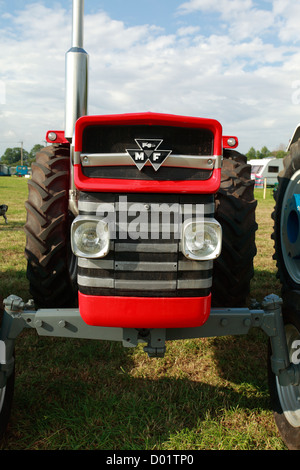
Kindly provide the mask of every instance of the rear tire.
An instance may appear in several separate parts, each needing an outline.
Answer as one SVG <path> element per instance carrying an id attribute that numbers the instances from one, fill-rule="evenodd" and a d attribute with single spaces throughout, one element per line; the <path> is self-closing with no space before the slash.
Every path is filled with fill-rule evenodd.
<path id="1" fill-rule="evenodd" d="M 14 392 L 15 376 L 15 367 L 12 374 L 8 377 L 6 385 L 4 388 L 0 388 L 0 439 L 2 439 L 7 429 L 11 413 Z"/>
<path id="2" fill-rule="evenodd" d="M 274 418 L 282 439 L 290 450 L 300 450 L 300 386 L 289 385 L 284 387 L 279 384 L 278 380 L 271 369 L 271 348 L 269 345 L 268 371 L 269 387 L 271 400 L 274 413 Z M 290 360 L 296 363 L 300 360 L 300 292 L 295 292 L 290 294 L 289 302 L 285 301 L 283 309 L 283 315 Z"/>
<path id="3" fill-rule="evenodd" d="M 293 204 L 294 195 L 300 194 L 300 140 L 291 145 L 290 153 L 284 159 L 284 169 L 278 177 L 278 188 L 274 193 L 275 207 L 272 217 L 274 221 L 274 230 L 272 235 L 275 251 L 273 256 L 277 266 L 277 274 L 282 286 L 283 308 L 283 319 L 285 325 L 288 345 L 291 357 L 293 350 L 291 342 L 300 340 L 300 260 L 297 252 L 300 248 L 298 239 L 299 223 L 296 214 L 297 208 Z M 269 385 L 276 424 L 281 435 L 288 448 L 292 450 L 300 450 L 300 386 L 281 387 L 270 369 L 269 363 Z M 297 358 L 300 359 L 300 351 Z"/>
<path id="4" fill-rule="evenodd" d="M 222 227 L 222 249 L 220 257 L 215 261 L 214 266 L 212 294 L 212 306 L 217 307 L 245 307 L 250 290 L 250 282 L 254 274 L 253 261 L 256 254 L 255 233 L 257 229 L 257 224 L 255 218 L 255 213 L 257 202 L 254 197 L 254 182 L 251 178 L 251 168 L 245 156 L 233 150 L 224 150 L 224 155 L 220 189 L 215 199 L 216 217 Z"/>
<path id="5" fill-rule="evenodd" d="M 43 148 L 37 155 L 36 162 L 32 164 L 32 178 L 28 183 L 28 199 L 25 205 L 27 212 L 27 220 L 25 225 L 26 241 L 25 255 L 27 259 L 27 275 L 30 285 L 30 290 L 37 308 L 48 308 L 71 307 L 76 306 L 77 298 L 76 272 L 77 268 L 76 259 L 71 251 L 70 236 L 70 228 L 73 218 L 68 208 L 68 194 L 70 182 L 70 151 L 68 145 L 54 145 Z"/>
<path id="6" fill-rule="evenodd" d="M 12 373 L 7 379 L 6 386 L 0 389 L 0 439 L 2 439 L 7 429 L 11 413 L 14 392 L 15 380 L 15 364 L 14 364 Z M 3 315 L 2 299 L 0 299 L 0 327 L 2 327 Z M 2 359 L 0 356 L 0 360 Z"/>

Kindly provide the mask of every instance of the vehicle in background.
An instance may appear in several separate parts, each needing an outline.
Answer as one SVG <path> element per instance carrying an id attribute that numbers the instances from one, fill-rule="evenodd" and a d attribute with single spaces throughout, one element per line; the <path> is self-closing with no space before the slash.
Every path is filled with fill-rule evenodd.
<path id="1" fill-rule="evenodd" d="M 281 159 L 270 157 L 265 158 L 249 160 L 248 162 L 251 166 L 251 178 L 255 180 L 259 183 L 263 184 L 265 177 L 267 186 L 274 186 L 278 181 L 278 177 L 279 173 L 283 170 L 283 159 Z"/>

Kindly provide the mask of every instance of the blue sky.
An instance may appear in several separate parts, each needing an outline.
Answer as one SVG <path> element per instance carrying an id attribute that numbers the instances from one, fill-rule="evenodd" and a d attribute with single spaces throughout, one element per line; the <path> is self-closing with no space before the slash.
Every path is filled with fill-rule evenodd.
<path id="1" fill-rule="evenodd" d="M 300 118 L 300 1 L 294 0 L 85 0 L 85 47 L 90 56 L 89 114 L 96 114 L 151 111 L 215 118 L 221 122 L 225 134 L 239 136 L 240 151 L 247 152 L 251 146 L 259 149 L 265 145 L 271 150 L 287 144 Z M 64 129 L 64 57 L 71 40 L 71 0 L 42 1 L 0 0 L 0 156 L 7 146 L 17 146 L 21 140 L 28 151 L 36 143 L 43 143 L 47 129 Z"/>

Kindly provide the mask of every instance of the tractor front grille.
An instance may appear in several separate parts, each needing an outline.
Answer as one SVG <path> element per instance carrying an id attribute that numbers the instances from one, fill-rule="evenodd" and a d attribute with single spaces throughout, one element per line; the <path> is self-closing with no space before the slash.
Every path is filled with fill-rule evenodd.
<path id="1" fill-rule="evenodd" d="M 120 125 L 116 126 L 102 125 L 93 125 L 85 128 L 82 137 L 82 156 L 91 161 L 87 166 L 83 160 L 82 171 L 85 176 L 94 178 L 111 179 L 117 179 L 171 181 L 204 181 L 210 178 L 212 174 L 212 166 L 199 167 L 199 162 L 202 158 L 206 162 L 213 155 L 214 137 L 213 132 L 207 129 L 156 125 Z M 184 162 L 179 165 L 177 160 L 170 164 L 170 159 L 166 159 L 166 167 L 164 162 L 157 173 L 151 165 L 145 165 L 140 171 L 128 155 L 128 149 L 133 149 L 139 150 L 136 140 L 141 139 L 161 141 L 162 148 L 169 151 L 171 156 L 185 156 Z M 104 164 L 100 163 L 92 163 L 98 155 L 104 155 L 107 159 Z"/>
<path id="2" fill-rule="evenodd" d="M 214 203 L 213 196 L 207 195 L 187 195 L 133 194 L 125 195 L 90 193 L 81 193 L 79 200 L 79 215 L 99 215 L 103 203 L 114 209 L 116 223 L 114 237 L 111 241 L 110 251 L 104 259 L 94 259 L 78 258 L 78 286 L 81 293 L 89 295 L 110 296 L 177 297 L 208 296 L 211 290 L 213 261 L 192 261 L 185 258 L 181 251 L 180 231 L 177 222 L 190 215 L 197 215 L 200 205 L 205 217 L 214 217 Z M 147 223 L 145 218 L 148 210 L 148 216 Z M 139 208 L 143 209 L 142 216 Z"/>

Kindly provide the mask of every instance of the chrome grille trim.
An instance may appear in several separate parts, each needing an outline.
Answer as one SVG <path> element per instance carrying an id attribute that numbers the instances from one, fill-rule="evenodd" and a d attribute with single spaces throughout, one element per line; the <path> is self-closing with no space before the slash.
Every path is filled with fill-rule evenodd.
<path id="1" fill-rule="evenodd" d="M 203 271 L 213 269 L 213 260 L 200 262 L 189 260 L 181 260 L 178 262 L 165 263 L 153 262 L 142 262 L 120 261 L 101 259 L 94 260 L 82 258 L 78 258 L 78 266 L 87 269 L 108 270 L 131 271 L 148 271 L 152 272 L 167 271 L 176 271 L 177 269 L 181 271 Z M 138 245 L 134 245 L 135 250 L 131 251 L 137 252 L 141 252 Z M 153 250 L 153 244 L 152 246 L 152 252 Z M 160 245 L 156 245 L 157 248 Z"/>
<path id="2" fill-rule="evenodd" d="M 220 155 L 205 156 L 191 155 L 181 155 L 171 154 L 162 165 L 168 167 L 193 168 L 211 170 L 217 168 L 221 168 L 222 160 L 222 156 Z M 123 166 L 127 165 L 134 166 L 132 159 L 128 153 L 82 153 L 76 152 L 76 161 L 81 163 L 83 167 L 96 166 Z M 150 165 L 148 162 L 146 165 Z"/>
<path id="3" fill-rule="evenodd" d="M 153 253 L 153 243 L 148 243 L 150 244 L 144 243 L 119 243 L 115 242 L 115 252 L 134 252 L 141 253 L 139 252 L 149 253 Z M 178 253 L 178 244 L 176 243 L 171 244 L 167 243 L 160 244 L 155 244 L 155 253 Z"/>

